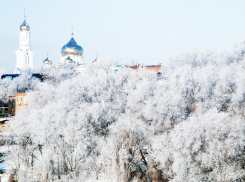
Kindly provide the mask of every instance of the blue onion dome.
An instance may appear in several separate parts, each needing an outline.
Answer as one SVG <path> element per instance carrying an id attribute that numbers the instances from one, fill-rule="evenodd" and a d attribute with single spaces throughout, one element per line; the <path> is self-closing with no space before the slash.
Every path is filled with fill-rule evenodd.
<path id="1" fill-rule="evenodd" d="M 65 60 L 65 63 L 68 64 L 73 64 L 74 62 L 70 57 L 69 55 Z"/>
<path id="2" fill-rule="evenodd" d="M 62 47 L 61 52 L 62 56 L 71 55 L 75 55 L 82 56 L 83 54 L 83 48 L 81 46 L 77 45 L 77 44 L 73 37 L 72 37 L 68 43 Z"/>
<path id="3" fill-rule="evenodd" d="M 24 21 L 20 26 L 20 31 L 30 31 L 30 26 L 26 23 L 26 19 L 24 19 Z"/>
<path id="4" fill-rule="evenodd" d="M 52 65 L 52 61 L 48 59 L 48 56 L 43 62 L 43 64 L 48 66 L 51 65 Z"/>

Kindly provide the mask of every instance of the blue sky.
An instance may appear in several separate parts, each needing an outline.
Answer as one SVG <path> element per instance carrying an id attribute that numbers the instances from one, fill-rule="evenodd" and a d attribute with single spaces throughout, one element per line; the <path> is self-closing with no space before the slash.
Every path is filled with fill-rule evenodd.
<path id="1" fill-rule="evenodd" d="M 57 65 L 60 58 L 60 53 L 61 47 L 69 41 L 71 36 L 71 27 L 74 26 L 74 37 L 76 41 L 84 50 L 84 61 L 89 62 L 94 61 L 97 52 L 99 58 L 108 58 L 130 63 L 132 61 L 149 65 L 163 63 L 170 56 L 174 56 L 181 52 L 190 52 L 195 48 L 199 50 L 206 48 L 211 48 L 220 51 L 230 49 L 236 42 L 245 37 L 245 25 L 244 21 L 245 13 L 245 1 L 239 0 L 167 0 L 126 0 L 122 1 L 118 0 L 51 0 L 0 0 L 0 73 L 6 72 L 11 73 L 15 70 L 16 56 L 15 52 L 18 48 L 19 42 L 19 27 L 23 21 L 23 9 L 26 9 L 27 22 L 31 28 L 31 46 L 34 53 L 34 66 L 42 65 L 42 61 L 46 58 L 47 51 L 49 51 L 49 58 Z"/>

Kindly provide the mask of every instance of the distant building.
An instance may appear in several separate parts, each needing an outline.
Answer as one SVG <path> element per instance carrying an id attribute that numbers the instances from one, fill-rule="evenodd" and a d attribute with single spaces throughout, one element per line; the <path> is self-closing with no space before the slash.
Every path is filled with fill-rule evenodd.
<path id="1" fill-rule="evenodd" d="M 47 53 L 47 58 L 43 61 L 43 65 L 47 66 L 51 66 L 52 65 L 52 61 L 48 59 L 48 55 Z"/>
<path id="2" fill-rule="evenodd" d="M 31 78 L 36 78 L 40 80 L 41 81 L 45 80 L 47 77 L 48 76 L 41 73 L 32 73 L 31 76 Z M 2 76 L 1 74 L 1 79 L 10 78 L 11 78 L 11 80 L 16 77 L 19 77 L 21 75 L 19 74 L 3 74 Z"/>
<path id="3" fill-rule="evenodd" d="M 0 117 L 7 117 L 9 113 L 9 110 L 8 103 L 7 103 L 0 101 Z"/>
<path id="4" fill-rule="evenodd" d="M 28 98 L 26 93 L 24 92 L 19 92 L 17 93 L 16 94 L 16 98 L 15 96 L 16 102 L 15 111 L 15 115 L 16 115 L 22 110 L 28 108 Z"/>
<path id="5" fill-rule="evenodd" d="M 30 27 L 26 22 L 26 16 L 24 16 L 24 21 L 20 26 L 20 39 L 19 48 L 16 52 L 17 59 L 16 60 L 16 65 L 14 73 L 17 74 L 21 74 L 22 70 L 29 68 L 33 68 L 33 56 L 34 52 L 32 50 L 31 52 L 30 39 Z"/>
<path id="6" fill-rule="evenodd" d="M 130 68 L 136 71 L 140 70 L 138 69 L 141 68 L 146 68 L 146 69 L 154 71 L 155 73 L 159 75 L 160 73 L 161 75 L 160 71 L 162 66 L 161 62 L 159 65 L 151 65 L 145 66 L 137 65 L 131 66 L 127 66 L 125 67 Z"/>
<path id="7" fill-rule="evenodd" d="M 8 98 L 8 102 L 4 102 L 0 100 L 0 118 L 8 117 L 11 116 L 15 115 L 15 96 L 9 96 Z"/>
<path id="8" fill-rule="evenodd" d="M 72 36 L 70 40 L 67 44 L 62 47 L 61 52 L 61 64 L 82 64 L 82 62 L 83 48 L 81 46 L 77 45 L 77 44 L 73 37 L 73 33 L 72 32 Z"/>
<path id="9" fill-rule="evenodd" d="M 15 96 L 10 96 L 9 99 L 8 103 L 9 113 L 10 116 L 14 116 L 15 114 L 16 100 Z"/>

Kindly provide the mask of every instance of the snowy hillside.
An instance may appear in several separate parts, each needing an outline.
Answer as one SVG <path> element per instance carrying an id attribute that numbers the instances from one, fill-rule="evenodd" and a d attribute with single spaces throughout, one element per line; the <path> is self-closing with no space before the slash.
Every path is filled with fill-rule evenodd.
<path id="1" fill-rule="evenodd" d="M 231 51 L 218 54 L 210 50 L 199 51 L 177 56 L 169 59 L 162 69 L 162 79 L 158 79 L 154 72 L 143 69 L 136 72 L 127 67 L 115 72 L 113 63 L 100 61 L 97 65 L 92 64 L 85 68 L 84 74 L 79 74 L 71 67 L 56 69 L 52 68 L 42 71 L 49 77 L 43 82 L 29 79 L 27 73 L 11 81 L 7 80 L 0 80 L 0 99 L 6 100 L 8 96 L 14 94 L 16 86 L 29 88 L 28 95 L 29 108 L 23 111 L 9 123 L 14 132 L 13 141 L 5 158 L 16 177 L 21 181 L 31 180 L 36 181 L 97 181 L 181 181 L 232 181 L 245 179 L 245 153 L 245 121 L 245 62 L 244 57 L 245 49 L 244 42 L 240 42 Z"/>

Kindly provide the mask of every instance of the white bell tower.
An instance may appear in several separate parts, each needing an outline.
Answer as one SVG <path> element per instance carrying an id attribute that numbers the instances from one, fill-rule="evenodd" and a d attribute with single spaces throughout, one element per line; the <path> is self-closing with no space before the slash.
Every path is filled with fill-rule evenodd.
<path id="1" fill-rule="evenodd" d="M 34 52 L 32 50 L 31 52 L 30 39 L 30 27 L 26 22 L 26 17 L 24 14 L 24 22 L 21 24 L 20 29 L 20 39 L 19 48 L 16 52 L 17 58 L 16 63 L 16 67 L 14 73 L 17 74 L 21 74 L 22 70 L 29 68 L 33 68 L 33 56 Z"/>

